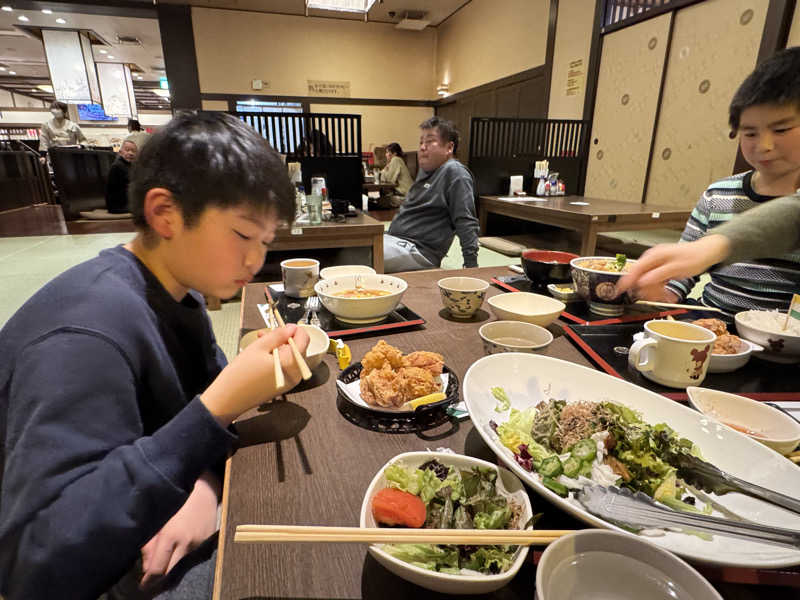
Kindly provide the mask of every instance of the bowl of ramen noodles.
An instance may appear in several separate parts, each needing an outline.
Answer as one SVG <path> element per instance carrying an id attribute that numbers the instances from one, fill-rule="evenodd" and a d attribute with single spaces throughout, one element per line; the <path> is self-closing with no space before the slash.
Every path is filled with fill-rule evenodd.
<path id="1" fill-rule="evenodd" d="M 616 284 L 623 274 L 627 272 L 634 261 L 629 261 L 624 254 L 618 254 L 614 257 L 599 256 L 574 258 L 570 262 L 572 279 L 576 290 L 582 299 L 588 303 L 591 311 L 598 314 L 610 316 L 620 316 L 624 311 L 624 304 L 628 303 L 627 294 L 617 295 Z"/>
<path id="2" fill-rule="evenodd" d="M 397 308 L 408 286 L 404 280 L 394 276 L 379 274 L 351 274 L 318 281 L 314 289 L 323 306 L 339 320 L 346 323 L 370 323 L 380 321 Z"/>
<path id="3" fill-rule="evenodd" d="M 735 315 L 735 320 L 737 331 L 740 337 L 764 347 L 764 351 L 757 356 L 773 362 L 786 363 L 793 363 L 800 362 L 800 320 L 789 316 L 784 312 L 760 310 L 749 310 L 740 312 Z"/>

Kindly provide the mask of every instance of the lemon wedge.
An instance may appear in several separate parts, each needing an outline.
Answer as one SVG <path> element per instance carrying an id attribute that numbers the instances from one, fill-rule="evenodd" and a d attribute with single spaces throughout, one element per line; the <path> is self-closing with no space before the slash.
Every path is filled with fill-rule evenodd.
<path id="1" fill-rule="evenodd" d="M 422 405 L 438 402 L 446 398 L 446 394 L 442 392 L 436 392 L 415 399 L 411 401 L 405 403 L 404 406 L 409 408 L 414 409 Z"/>

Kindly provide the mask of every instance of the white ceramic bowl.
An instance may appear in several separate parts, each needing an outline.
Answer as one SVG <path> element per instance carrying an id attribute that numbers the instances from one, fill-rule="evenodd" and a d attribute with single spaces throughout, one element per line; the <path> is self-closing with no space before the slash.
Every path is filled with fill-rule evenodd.
<path id="1" fill-rule="evenodd" d="M 307 324 L 298 325 L 308 334 L 310 339 L 309 344 L 306 350 L 305 359 L 309 369 L 313 369 L 320 364 L 329 347 L 329 338 L 325 331 L 316 326 Z M 261 329 L 248 332 L 241 339 L 239 345 L 239 352 L 243 350 L 258 338 L 259 331 L 269 331 L 266 329 Z"/>
<path id="2" fill-rule="evenodd" d="M 526 322 L 545 327 L 555 320 L 565 308 L 565 303 L 548 296 L 526 292 L 514 292 L 495 295 L 489 298 L 488 302 L 499 319 L 504 320 Z"/>
<path id="3" fill-rule="evenodd" d="M 735 316 L 736 328 L 739 336 L 762 346 L 765 350 L 758 357 L 775 362 L 784 363 L 794 363 L 800 361 L 800 336 L 772 331 L 754 325 L 751 321 L 753 313 L 768 312 L 751 310 L 739 312 Z"/>
<path id="4" fill-rule="evenodd" d="M 711 354 L 707 371 L 709 373 L 725 373 L 732 372 L 744 366 L 749 360 L 752 353 L 764 351 L 762 347 L 750 341 L 740 338 L 741 342 L 739 352 L 732 354 Z M 644 339 L 644 332 L 639 332 L 633 335 L 634 340 Z"/>
<path id="5" fill-rule="evenodd" d="M 645 540 L 621 533 L 598 530 L 582 530 L 551 543 L 542 555 L 536 571 L 536 592 L 538 600 L 587 600 L 601 598 L 613 598 L 617 600 L 664 600 L 676 598 L 683 600 L 723 600 L 718 592 L 691 566 L 671 553 Z"/>
<path id="6" fill-rule="evenodd" d="M 392 573 L 417 585 L 438 592 L 458 595 L 487 593 L 503 587 L 514 577 L 524 563 L 528 552 L 528 547 L 522 545 L 518 550 L 514 561 L 508 571 L 494 575 L 465 575 L 440 573 L 412 565 L 394 557 L 381 549 L 381 545 L 371 545 L 368 550 L 374 558 Z M 379 491 L 387 486 L 384 470 L 398 461 L 413 468 L 435 458 L 443 464 L 465 470 L 478 466 L 497 470 L 505 488 L 509 492 L 522 504 L 522 513 L 520 523 L 525 524 L 533 514 L 530 501 L 520 480 L 509 471 L 491 463 L 472 457 L 447 453 L 425 451 L 404 453 L 396 456 L 384 465 L 372 480 L 365 494 L 360 516 L 360 527 L 377 527 L 371 508 L 372 497 Z"/>
<path id="7" fill-rule="evenodd" d="M 761 346 L 745 339 L 740 338 L 740 345 L 739 352 L 732 354 L 711 354 L 707 371 L 709 373 L 726 373 L 734 371 L 744 366 L 749 360 L 752 353 L 764 351 Z"/>
<path id="8" fill-rule="evenodd" d="M 469 277 L 448 277 L 439 280 L 437 284 L 440 290 L 442 302 L 445 307 L 453 317 L 467 319 L 472 317 L 482 305 L 485 298 L 489 283 L 480 279 Z"/>
<path id="9" fill-rule="evenodd" d="M 339 276 L 360 274 L 359 275 L 375 274 L 376 272 L 373 268 L 365 265 L 341 265 L 324 268 L 319 272 L 320 279 L 332 279 Z"/>
<path id="10" fill-rule="evenodd" d="M 692 386 L 687 388 L 687 392 L 690 404 L 701 413 L 740 432 L 784 455 L 791 453 L 800 444 L 800 424 L 789 416 L 777 409 L 764 403 L 741 396 L 716 390 Z"/>
<path id="11" fill-rule="evenodd" d="M 484 351 L 488 354 L 493 354 L 505 352 L 533 352 L 547 347 L 553 340 L 553 334 L 543 327 L 529 323 L 514 321 L 494 321 L 483 325 L 479 329 L 479 334 L 483 341 Z"/>
<path id="12" fill-rule="evenodd" d="M 366 274 L 362 275 L 346 275 L 320 281 L 315 284 L 314 289 L 324 307 L 342 321 L 349 323 L 370 323 L 383 319 L 398 306 L 407 287 L 407 283 L 402 279 L 393 276 L 380 274 Z M 367 289 L 374 289 L 388 291 L 388 295 L 365 298 L 345 298 L 333 295 L 338 292 L 342 292 L 356 287 L 356 277 L 360 286 Z"/>

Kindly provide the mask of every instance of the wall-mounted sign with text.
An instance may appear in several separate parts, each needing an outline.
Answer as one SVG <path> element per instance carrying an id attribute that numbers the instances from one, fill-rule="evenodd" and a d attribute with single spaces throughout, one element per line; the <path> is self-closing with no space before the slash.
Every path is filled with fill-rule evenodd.
<path id="1" fill-rule="evenodd" d="M 345 98 L 351 97 L 350 86 L 350 81 L 331 81 L 307 80 L 308 86 L 308 96 L 321 96 Z"/>
<path id="2" fill-rule="evenodd" d="M 566 96 L 576 96 L 581 94 L 584 76 L 582 59 L 577 59 L 579 60 L 570 61 L 568 65 L 567 79 L 566 92 Z"/>

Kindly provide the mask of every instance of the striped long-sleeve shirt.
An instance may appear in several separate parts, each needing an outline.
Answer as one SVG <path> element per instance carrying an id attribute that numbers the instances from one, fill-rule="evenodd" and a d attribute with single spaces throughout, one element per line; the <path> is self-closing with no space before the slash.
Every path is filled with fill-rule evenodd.
<path id="1" fill-rule="evenodd" d="M 800 248 L 791 253 L 777 257 L 761 257 L 757 259 L 718 266 L 710 270 L 711 280 L 703 289 L 703 303 L 720 308 L 730 313 L 752 309 L 771 309 L 788 307 L 792 294 L 800 291 Z M 728 221 L 736 215 L 776 197 L 757 194 L 751 186 L 752 170 L 716 181 L 706 189 L 690 217 L 681 237 L 681 241 L 695 241 L 717 226 Z M 669 281 L 667 288 L 676 293 L 682 299 L 686 297 L 697 282 L 697 278 Z"/>

